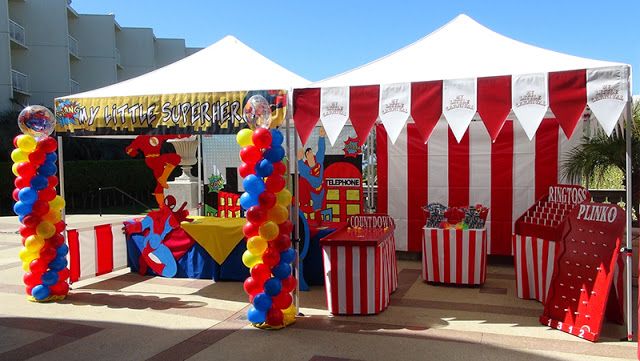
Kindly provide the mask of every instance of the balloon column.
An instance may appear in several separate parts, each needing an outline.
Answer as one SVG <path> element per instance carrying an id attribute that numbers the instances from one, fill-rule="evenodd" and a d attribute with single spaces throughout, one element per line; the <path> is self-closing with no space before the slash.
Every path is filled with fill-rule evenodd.
<path id="1" fill-rule="evenodd" d="M 239 169 L 245 191 L 240 198 L 240 204 L 246 211 L 247 222 L 243 229 L 247 244 L 247 249 L 242 258 L 243 262 L 250 270 L 251 276 L 244 281 L 244 289 L 249 296 L 252 305 L 248 312 L 248 319 L 255 327 L 274 329 L 282 328 L 294 322 L 296 311 L 291 292 L 296 288 L 296 281 L 292 274 L 291 264 L 296 256 L 290 237 L 293 226 L 289 218 L 289 207 L 291 203 L 292 195 L 286 187 L 286 167 L 283 161 L 285 153 L 282 143 L 284 137 L 278 129 L 268 129 L 270 111 L 265 99 L 258 95 L 251 98 L 245 107 L 245 119 L 252 129 L 243 129 L 237 135 L 238 144 L 242 147 L 240 154 L 242 163 Z"/>
<path id="2" fill-rule="evenodd" d="M 34 105 L 23 109 L 18 118 L 18 124 L 23 134 L 17 136 L 14 140 L 15 149 L 10 153 L 14 163 L 12 169 L 16 177 L 13 198 L 16 202 L 13 209 L 22 225 L 19 230 L 23 246 L 19 254 L 25 273 L 23 277 L 29 300 L 39 302 L 65 299 L 69 289 L 67 281 L 69 274 L 66 256 L 69 251 L 62 233 L 65 228 L 61 213 L 65 205 L 64 199 L 58 195 L 55 188 L 58 183 L 56 160 L 57 141 L 49 135 L 53 132 L 55 125 L 54 115 L 45 107 Z"/>

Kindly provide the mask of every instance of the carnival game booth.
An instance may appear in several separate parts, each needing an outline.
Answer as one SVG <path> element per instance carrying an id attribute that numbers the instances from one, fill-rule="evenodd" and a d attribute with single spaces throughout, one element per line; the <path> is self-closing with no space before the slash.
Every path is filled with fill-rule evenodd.
<path id="1" fill-rule="evenodd" d="M 422 252 L 425 221 L 422 206 L 437 203 L 445 207 L 467 207 L 478 204 L 490 209 L 485 228 L 487 255 L 513 255 L 512 237 L 516 220 L 553 185 L 566 182 L 560 174 L 561 162 L 567 152 L 579 142 L 584 133 L 599 127 L 610 135 L 621 119 L 631 119 L 630 65 L 576 57 L 524 44 L 494 32 L 465 15 L 460 15 L 449 23 L 412 44 L 366 65 L 293 91 L 294 125 L 304 145 L 311 131 L 320 121 L 332 143 L 349 120 L 363 144 L 373 131 L 375 135 L 377 162 L 377 212 L 387 214 L 395 220 L 396 250 Z M 626 282 L 627 326 L 631 328 L 630 257 L 626 257 Z M 468 262 L 453 253 L 447 259 L 452 270 L 458 269 L 457 261 Z M 631 143 L 627 136 L 627 180 L 631 179 L 630 159 Z M 631 211 L 628 207 L 626 226 L 630 230 Z M 631 247 L 631 232 L 627 232 L 626 246 Z M 631 204 L 630 194 L 627 190 L 627 204 Z M 461 255 L 469 249 L 457 249 Z M 424 253 L 423 257 L 438 256 Z"/>
<path id="2" fill-rule="evenodd" d="M 154 192 L 159 208 L 140 218 L 125 222 L 128 265 L 144 274 L 243 281 L 250 275 L 248 268 L 260 263 L 259 272 L 252 271 L 251 300 L 255 296 L 258 309 L 252 309 L 248 318 L 257 325 L 267 321 L 267 326 L 276 327 L 282 325 L 282 311 L 279 319 L 271 314 L 270 308 L 288 309 L 287 296 L 295 284 L 289 265 L 295 257 L 290 243 L 291 223 L 288 218 L 291 196 L 286 187 L 288 165 L 283 160 L 288 141 L 278 128 L 287 121 L 287 89 L 309 83 L 305 79 L 279 66 L 231 36 L 227 36 L 216 43 L 186 58 L 141 76 L 102 88 L 56 99 L 55 104 L 58 136 L 83 136 L 87 137 L 124 136 L 135 138 L 126 151 L 131 155 L 142 152 L 158 183 Z M 246 193 L 238 201 L 245 208 L 249 222 L 234 212 L 224 212 L 224 217 L 201 217 L 193 212 L 202 202 L 202 171 L 198 171 L 199 180 L 192 181 L 198 188 L 197 204 L 183 200 L 167 191 L 167 177 L 172 169 L 181 164 L 179 155 L 162 153 L 159 148 L 162 142 L 193 140 L 191 135 L 229 135 L 244 147 L 240 153 L 241 165 L 236 155 L 230 162 L 235 163 Z M 88 263 L 95 262 L 96 272 L 92 272 L 90 264 L 83 264 L 83 255 L 98 253 L 109 247 L 121 249 L 123 245 L 101 240 L 87 232 L 70 240 L 71 268 L 84 268 L 89 276 L 99 273 L 100 257 L 91 258 Z M 123 237 L 113 237 L 124 225 L 110 227 L 112 241 L 121 241 Z M 263 194 L 260 204 L 242 201 L 245 195 L 252 200 Z M 272 262 L 262 261 L 262 253 L 270 251 Z M 195 139 L 197 158 L 202 157 L 199 139 Z M 261 237 L 268 235 L 270 241 L 276 238 L 278 247 Z M 260 227 L 264 223 L 270 227 Z"/>

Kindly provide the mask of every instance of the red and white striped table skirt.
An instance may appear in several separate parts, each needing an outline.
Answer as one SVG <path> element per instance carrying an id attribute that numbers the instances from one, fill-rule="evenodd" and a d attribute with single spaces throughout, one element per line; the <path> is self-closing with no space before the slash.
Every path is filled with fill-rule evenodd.
<path id="1" fill-rule="evenodd" d="M 389 237 L 377 246 L 334 246 L 326 245 L 322 247 L 328 311 L 334 314 L 354 315 L 375 314 L 380 313 L 389 305 L 390 295 L 397 287 L 397 266 L 395 260 L 395 248 L 391 241 L 393 237 Z"/>
<path id="2" fill-rule="evenodd" d="M 127 267 L 127 248 L 125 235 L 123 231 L 123 222 L 98 225 L 93 226 L 67 230 L 67 239 L 69 247 L 69 252 L 68 256 L 71 282 L 104 274 Z"/>
<path id="3" fill-rule="evenodd" d="M 556 242 L 540 238 L 514 234 L 512 240 L 513 244 L 517 294 L 519 298 L 526 299 L 535 299 L 543 303 L 546 299 L 555 267 L 555 261 L 561 248 L 556 246 Z M 614 290 L 619 300 L 623 300 L 623 277 L 624 261 L 623 257 L 619 257 L 614 273 Z"/>
<path id="4" fill-rule="evenodd" d="M 424 281 L 451 284 L 458 284 L 479 285 L 484 283 L 486 278 L 487 239 L 485 229 L 451 230 L 429 228 L 424 227 L 425 236 L 422 247 L 422 277 Z"/>

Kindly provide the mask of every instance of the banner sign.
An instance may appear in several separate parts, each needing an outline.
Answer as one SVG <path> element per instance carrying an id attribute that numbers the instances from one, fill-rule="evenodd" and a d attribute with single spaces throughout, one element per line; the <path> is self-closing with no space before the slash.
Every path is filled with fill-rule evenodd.
<path id="1" fill-rule="evenodd" d="M 234 134 L 246 126 L 243 117 L 243 109 L 248 99 L 254 95 L 263 95 L 271 105 L 272 115 L 272 126 L 283 123 L 286 112 L 286 90 L 264 90 L 263 91 L 171 94 L 99 98 L 77 98 L 55 99 L 55 110 L 57 121 L 56 131 L 60 134 L 91 135 L 112 135 L 165 134 Z"/>

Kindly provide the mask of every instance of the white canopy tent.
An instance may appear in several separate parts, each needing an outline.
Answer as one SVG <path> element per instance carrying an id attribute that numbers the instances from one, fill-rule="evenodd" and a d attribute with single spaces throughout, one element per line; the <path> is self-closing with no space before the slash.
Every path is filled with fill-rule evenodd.
<path id="1" fill-rule="evenodd" d="M 530 140 L 534 137 L 544 118 L 555 117 L 567 139 L 571 137 L 587 108 L 607 133 L 611 133 L 623 114 L 627 121 L 627 127 L 631 127 L 631 67 L 625 64 L 578 57 L 556 52 L 519 42 L 492 31 L 465 15 L 459 15 L 444 26 L 412 44 L 381 58 L 346 72 L 311 84 L 304 88 L 294 90 L 294 125 L 304 145 L 314 127 L 320 120 L 332 144 L 348 120 L 352 124 L 361 143 L 367 139 L 374 124 L 380 123 L 392 143 L 407 129 L 406 123 L 413 123 L 424 143 L 428 142 L 437 125 L 448 126 L 458 142 L 463 139 L 473 120 L 479 120 L 473 126 L 484 124 L 491 141 L 495 142 L 508 118 L 518 122 Z M 631 138 L 627 136 L 627 198 L 627 229 L 631 230 Z M 631 257 L 626 257 L 627 325 L 630 331 L 632 326 L 631 277 L 632 273 Z M 631 250 L 631 231 L 626 234 L 627 251 Z M 446 133 L 438 133 L 438 138 L 446 137 Z M 434 134 L 433 141 L 441 142 Z M 396 167 L 389 165 L 389 173 Z"/>

